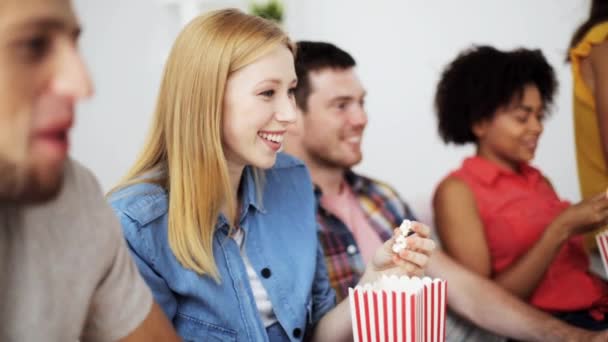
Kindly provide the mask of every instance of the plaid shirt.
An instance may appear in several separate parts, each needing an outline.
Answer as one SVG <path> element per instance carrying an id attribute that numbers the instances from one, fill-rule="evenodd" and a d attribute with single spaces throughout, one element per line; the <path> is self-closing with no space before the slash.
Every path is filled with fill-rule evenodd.
<path id="1" fill-rule="evenodd" d="M 358 246 L 350 229 L 338 218 L 322 207 L 319 199 L 322 195 L 318 187 L 315 191 L 317 198 L 317 209 L 318 233 L 319 241 L 324 251 L 327 268 L 331 284 L 335 291 L 338 302 L 347 297 L 349 287 L 355 287 L 365 270 L 365 265 Z M 399 226 L 404 219 L 417 220 L 408 206 L 391 187 L 385 184 L 348 171 L 345 175 L 345 179 L 358 200 L 365 215 L 382 241 L 388 240 L 392 235 L 393 229 Z M 446 322 L 446 341 L 455 342 L 503 342 L 507 339 L 492 334 L 475 326 L 463 319 L 448 311 Z"/>
<path id="2" fill-rule="evenodd" d="M 356 285 L 365 270 L 365 265 L 358 246 L 350 229 L 338 218 L 323 208 L 318 200 L 317 220 L 319 241 L 324 251 L 326 263 L 331 284 L 335 290 L 338 302 L 348 296 L 348 288 Z M 404 219 L 415 220 L 414 216 L 409 208 L 392 188 L 385 184 L 356 174 L 349 170 L 345 175 L 345 180 L 352 190 L 359 202 L 367 219 L 382 241 L 388 240 L 393 235 L 393 229 L 399 226 Z M 317 189 L 317 199 L 321 196 L 321 192 Z"/>

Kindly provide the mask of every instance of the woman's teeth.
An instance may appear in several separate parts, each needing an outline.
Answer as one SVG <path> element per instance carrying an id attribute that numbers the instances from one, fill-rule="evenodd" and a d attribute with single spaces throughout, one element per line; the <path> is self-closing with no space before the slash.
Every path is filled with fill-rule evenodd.
<path id="1" fill-rule="evenodd" d="M 276 143 L 282 143 L 284 137 L 283 134 L 275 134 L 261 133 L 261 132 L 257 134 L 262 138 Z"/>

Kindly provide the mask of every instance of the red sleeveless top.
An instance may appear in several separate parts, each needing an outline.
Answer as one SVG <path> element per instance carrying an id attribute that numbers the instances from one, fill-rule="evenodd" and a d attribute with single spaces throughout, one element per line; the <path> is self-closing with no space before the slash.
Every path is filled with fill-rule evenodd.
<path id="1" fill-rule="evenodd" d="M 520 174 L 502 168 L 494 163 L 479 157 L 472 157 L 465 160 L 460 168 L 449 175 L 465 182 L 473 192 L 485 232 L 491 258 L 492 269 L 494 273 L 500 272 L 512 264 L 538 241 L 546 228 L 570 203 L 560 200 L 552 188 L 545 180 L 540 171 L 526 164 L 522 165 Z M 557 311 L 573 311 L 591 308 L 594 303 L 608 294 L 608 286 L 600 279 L 588 273 L 589 263 L 588 258 L 583 249 L 581 236 L 575 236 L 565 242 L 548 268 L 543 278 L 530 299 L 531 304 L 544 310 Z"/>

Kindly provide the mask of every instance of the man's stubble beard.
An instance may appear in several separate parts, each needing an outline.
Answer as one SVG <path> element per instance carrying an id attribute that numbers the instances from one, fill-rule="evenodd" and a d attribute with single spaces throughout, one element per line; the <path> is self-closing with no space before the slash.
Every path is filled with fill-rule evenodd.
<path id="1" fill-rule="evenodd" d="M 57 196 L 63 184 L 63 167 L 58 175 L 51 175 L 51 181 L 41 179 L 34 169 L 26 166 L 22 166 L 4 159 L 0 158 L 0 203 L 17 204 L 29 204 L 46 202 L 51 200 Z"/>
<path id="2" fill-rule="evenodd" d="M 317 166 L 324 169 L 339 169 L 345 171 L 350 169 L 360 163 L 362 159 L 362 153 L 356 161 L 352 162 L 341 161 L 339 158 L 332 158 L 330 153 L 326 150 L 318 151 L 314 151 L 309 150 L 308 152 L 310 160 L 312 160 Z"/>

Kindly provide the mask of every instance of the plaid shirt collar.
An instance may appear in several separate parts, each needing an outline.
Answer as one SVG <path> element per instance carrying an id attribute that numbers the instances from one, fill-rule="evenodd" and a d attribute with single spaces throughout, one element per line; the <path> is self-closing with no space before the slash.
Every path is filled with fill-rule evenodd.
<path id="1" fill-rule="evenodd" d="M 355 173 L 350 169 L 345 171 L 344 175 L 344 179 L 346 183 L 357 197 L 364 195 L 369 194 L 370 190 L 369 191 L 370 184 L 372 180 L 362 176 Z M 318 205 L 318 209 L 322 210 L 326 212 L 324 208 L 320 205 L 320 199 L 322 196 L 322 190 L 315 183 L 314 188 L 315 195 Z"/>
<path id="2" fill-rule="evenodd" d="M 328 272 L 331 284 L 334 289 L 339 300 L 348 296 L 348 287 L 354 287 L 358 282 L 364 271 L 365 267 L 359 248 L 351 231 L 342 221 L 323 207 L 320 200 L 322 195 L 321 189 L 315 185 L 315 193 L 317 200 L 317 217 L 319 242 L 323 249 Z M 379 237 L 384 241 L 391 237 L 393 229 L 399 225 L 404 218 L 414 219 L 410 210 L 393 189 L 384 184 L 360 175 L 349 170 L 344 173 L 344 179 L 351 188 L 359 203 L 364 214 Z"/>

